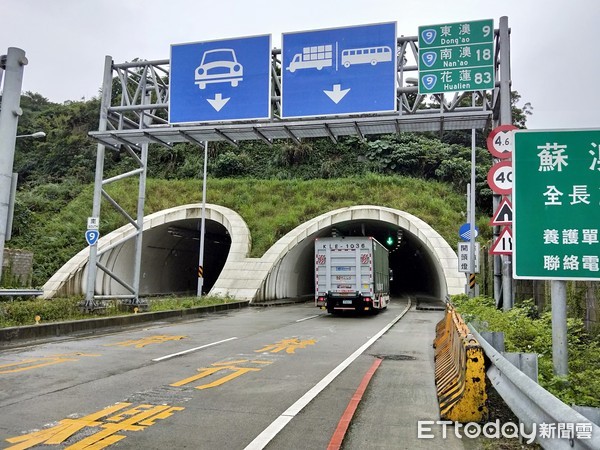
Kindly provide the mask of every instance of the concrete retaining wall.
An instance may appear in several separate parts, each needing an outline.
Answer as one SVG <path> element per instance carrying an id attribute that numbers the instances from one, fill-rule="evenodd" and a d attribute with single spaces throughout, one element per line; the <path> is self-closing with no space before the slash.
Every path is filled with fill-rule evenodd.
<path id="1" fill-rule="evenodd" d="M 2 272 L 2 278 L 8 282 L 12 287 L 21 287 L 30 286 L 32 276 L 33 254 L 32 252 L 23 250 L 5 248 L 4 252 Z"/>

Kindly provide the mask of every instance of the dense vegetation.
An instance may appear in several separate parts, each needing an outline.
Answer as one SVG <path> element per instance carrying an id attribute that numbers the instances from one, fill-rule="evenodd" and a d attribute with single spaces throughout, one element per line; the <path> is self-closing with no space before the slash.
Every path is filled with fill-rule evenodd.
<path id="1" fill-rule="evenodd" d="M 399 208 L 433 222 L 452 247 L 456 242 L 456 229 L 446 231 L 444 223 L 452 219 L 455 228 L 464 221 L 464 192 L 470 177 L 470 131 L 449 131 L 441 135 L 430 133 L 371 136 L 364 140 L 353 137 L 341 138 L 336 145 L 328 139 L 303 140 L 300 144 L 283 140 L 270 146 L 260 141 L 245 141 L 236 148 L 226 143 L 210 143 L 208 162 L 209 182 L 208 201 L 231 207 L 240 212 L 251 228 L 253 241 L 252 256 L 260 256 L 276 239 L 302 221 L 333 208 L 357 203 L 375 203 Z M 89 132 L 98 129 L 99 99 L 75 101 L 56 104 L 35 93 L 28 92 L 20 99 L 24 115 L 20 116 L 18 134 L 28 134 L 42 130 L 48 134 L 44 140 L 17 139 L 14 170 L 20 174 L 12 239 L 6 246 L 34 251 L 33 285 L 41 286 L 53 272 L 83 247 L 84 220 L 91 214 L 91 201 L 97 144 L 88 137 Z M 199 201 L 203 153 L 198 147 L 190 144 L 177 144 L 171 149 L 156 145 L 150 145 L 146 213 L 174 205 Z M 486 176 L 492 161 L 485 147 L 484 137 L 489 130 L 477 132 L 476 175 L 478 221 L 483 243 L 491 237 L 487 220 L 492 212 L 491 192 L 487 186 Z M 131 159 L 123 151 L 109 151 L 104 164 L 106 177 L 132 170 Z M 513 91 L 513 121 L 523 128 L 532 109 L 528 103 L 519 108 L 520 95 Z M 116 195 L 132 212 L 136 189 L 126 182 L 109 187 L 117 191 Z M 122 220 L 105 203 L 101 217 L 103 235 L 122 224 Z M 431 203 L 436 198 L 445 199 L 452 196 L 432 194 L 441 184 L 458 200 Z M 588 308 L 584 300 L 580 300 L 572 311 L 580 317 Z M 0 282 L 0 286 L 9 287 L 15 282 L 4 277 Z M 443 202 L 453 209 L 448 212 L 440 209 Z M 424 188 L 432 180 L 438 187 Z M 287 209 L 276 207 L 286 203 Z"/>
<path id="2" fill-rule="evenodd" d="M 531 301 L 525 301 L 508 311 L 504 312 L 496 308 L 493 299 L 482 297 L 469 298 L 464 295 L 451 298 L 466 322 L 476 322 L 479 331 L 501 331 L 505 333 L 506 352 L 515 352 L 534 353 L 538 354 L 539 384 L 568 404 L 573 404 L 600 407 L 600 336 L 593 337 L 585 331 L 581 319 L 569 318 L 567 323 L 568 333 L 569 370 L 568 377 L 554 376 L 552 362 L 552 337 L 551 314 L 548 310 L 540 314 Z"/>
<path id="3" fill-rule="evenodd" d="M 436 223 L 436 228 L 448 242 L 457 243 L 456 224 L 462 220 L 463 198 L 444 183 L 428 182 L 416 178 L 367 175 L 361 177 L 330 180 L 261 180 L 245 178 L 208 179 L 207 201 L 228 207 L 238 212 L 249 226 L 252 238 L 252 256 L 259 257 L 281 237 L 299 224 L 318 215 L 337 208 L 359 204 L 376 204 L 407 211 L 430 223 Z M 22 229 L 10 244 L 32 249 L 35 253 L 34 282 L 42 284 L 71 257 L 84 247 L 83 233 L 92 199 L 93 186 L 89 185 L 71 201 L 64 203 L 69 194 L 61 191 L 63 185 L 54 185 L 51 191 L 45 184 L 45 203 L 38 213 L 30 215 L 28 226 Z M 178 205 L 199 202 L 201 197 L 201 185 L 199 180 L 167 180 L 151 179 L 147 184 L 145 209 L 147 214 Z M 135 210 L 137 190 L 129 180 L 109 186 L 108 193 L 128 210 Z M 100 232 L 105 234 L 125 224 L 123 217 L 113 209 L 108 207 L 103 210 Z M 24 195 L 22 207 L 32 208 L 35 198 Z M 39 194 L 41 187 L 33 190 Z M 44 234 L 44 240 L 37 237 Z"/>
<path id="4" fill-rule="evenodd" d="M 36 299 L 21 301 L 0 302 L 0 328 L 7 327 L 22 326 L 55 322 L 88 319 L 96 316 L 101 317 L 130 314 L 132 308 L 125 308 L 115 300 L 106 302 L 106 308 L 92 312 L 82 312 L 79 306 L 82 298 L 72 297 L 70 298 L 58 298 L 51 301 Z M 204 297 L 176 297 L 154 298 L 149 301 L 146 310 L 151 312 L 179 310 L 228 303 L 236 300 L 226 297 Z"/>

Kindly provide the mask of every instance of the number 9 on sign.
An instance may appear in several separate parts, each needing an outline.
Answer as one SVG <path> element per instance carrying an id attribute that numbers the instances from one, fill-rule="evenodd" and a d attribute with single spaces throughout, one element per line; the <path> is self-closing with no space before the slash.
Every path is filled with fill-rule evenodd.
<path id="1" fill-rule="evenodd" d="M 494 164 L 488 173 L 487 180 L 489 187 L 496 193 L 502 195 L 509 195 L 512 193 L 513 179 L 513 173 L 512 162 L 508 161 L 505 161 Z"/>

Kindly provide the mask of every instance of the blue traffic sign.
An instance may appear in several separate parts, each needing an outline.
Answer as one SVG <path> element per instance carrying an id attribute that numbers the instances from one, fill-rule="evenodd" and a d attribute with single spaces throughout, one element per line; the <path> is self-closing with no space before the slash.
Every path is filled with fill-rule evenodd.
<path id="1" fill-rule="evenodd" d="M 98 230 L 88 229 L 85 233 L 85 238 L 87 242 L 90 246 L 94 245 L 98 241 L 100 234 Z"/>
<path id="2" fill-rule="evenodd" d="M 460 227 L 459 231 L 459 235 L 463 241 L 470 241 L 471 231 L 471 224 L 467 223 L 465 223 Z M 477 226 L 474 226 L 475 232 L 474 237 L 476 238 L 479 234 L 479 230 Z"/>
<path id="3" fill-rule="evenodd" d="M 169 122 L 173 124 L 219 121 L 269 119 L 271 114 L 270 102 L 271 80 L 271 35 L 258 36 L 225 40 L 172 45 L 170 65 Z"/>
<path id="4" fill-rule="evenodd" d="M 282 51 L 282 117 L 287 118 L 396 111 L 396 22 L 370 25 L 283 34 Z"/>

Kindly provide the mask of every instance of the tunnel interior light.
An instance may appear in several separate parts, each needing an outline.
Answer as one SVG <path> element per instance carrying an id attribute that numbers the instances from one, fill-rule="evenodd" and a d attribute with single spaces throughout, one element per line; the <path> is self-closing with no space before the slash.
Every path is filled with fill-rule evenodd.
<path id="1" fill-rule="evenodd" d="M 178 227 L 170 226 L 167 231 L 170 235 L 176 238 L 199 240 L 199 232 L 197 231 Z"/>

